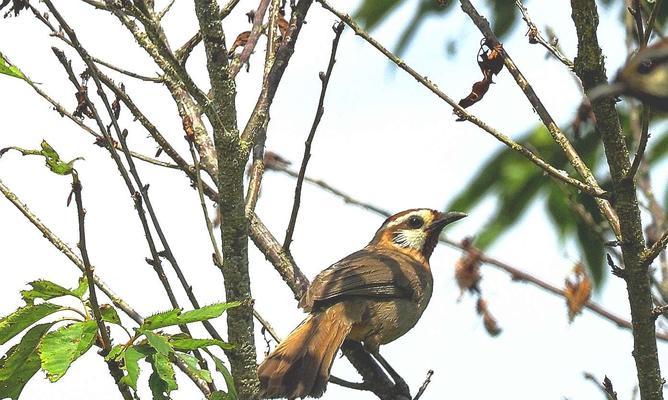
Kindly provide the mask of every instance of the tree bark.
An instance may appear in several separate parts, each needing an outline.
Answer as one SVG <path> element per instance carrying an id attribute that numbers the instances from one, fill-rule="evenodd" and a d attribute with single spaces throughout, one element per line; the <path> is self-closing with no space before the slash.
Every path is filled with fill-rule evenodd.
<path id="1" fill-rule="evenodd" d="M 636 192 L 636 184 L 633 176 L 629 176 L 630 168 L 629 153 L 613 97 L 608 96 L 593 100 L 592 106 L 596 119 L 596 127 L 602 139 L 612 180 L 614 197 L 613 206 L 620 219 L 622 242 L 621 246 L 625 268 L 624 272 L 632 318 L 634 345 L 633 354 L 635 360 L 641 398 L 645 400 L 662 400 L 663 381 L 661 377 L 655 334 L 655 320 L 652 314 L 653 307 L 648 267 L 644 265 L 642 257 L 646 250 Z M 595 0 L 571 0 L 572 10 L 572 18 L 576 26 L 578 41 L 578 52 L 575 62 L 575 71 L 581 80 L 586 92 L 599 85 L 607 83 L 607 79 L 604 60 L 597 38 L 598 15 Z"/>

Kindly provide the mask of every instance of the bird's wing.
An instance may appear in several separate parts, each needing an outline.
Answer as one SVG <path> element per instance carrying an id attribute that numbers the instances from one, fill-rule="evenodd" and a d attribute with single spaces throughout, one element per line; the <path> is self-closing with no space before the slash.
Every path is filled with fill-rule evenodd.
<path id="1" fill-rule="evenodd" d="M 363 249 L 350 255 L 318 274 L 299 304 L 308 310 L 319 303 L 336 301 L 353 296 L 368 297 L 399 298 L 414 298 L 414 287 L 411 282 L 420 279 L 417 275 L 420 268 L 417 261 L 400 253 L 388 251 Z"/>

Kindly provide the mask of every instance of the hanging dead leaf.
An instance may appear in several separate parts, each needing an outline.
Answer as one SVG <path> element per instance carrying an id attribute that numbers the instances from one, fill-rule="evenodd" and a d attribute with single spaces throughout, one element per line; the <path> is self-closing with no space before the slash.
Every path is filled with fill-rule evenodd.
<path id="1" fill-rule="evenodd" d="M 280 169 L 290 166 L 291 162 L 274 152 L 270 151 L 266 151 L 264 157 L 264 163 L 266 169 Z"/>
<path id="2" fill-rule="evenodd" d="M 284 13 L 279 12 L 278 24 L 278 28 L 280 33 L 283 38 L 285 38 L 287 34 L 289 26 L 289 22 L 285 19 L 284 14 Z"/>
<path id="3" fill-rule="evenodd" d="M 490 86 L 493 82 L 492 77 L 500 72 L 503 67 L 503 51 L 502 46 L 499 42 L 491 48 L 483 38 L 477 57 L 478 66 L 483 74 L 482 80 L 476 82 L 472 85 L 472 89 L 469 95 L 459 101 L 459 105 L 463 108 L 467 108 L 481 100 L 488 91 Z M 466 119 L 460 116 L 457 120 L 460 121 Z"/>
<path id="4" fill-rule="evenodd" d="M 589 122 L 596 123 L 596 119 L 594 114 L 592 108 L 591 104 L 586 97 L 577 109 L 576 116 L 571 125 L 573 130 L 575 138 L 580 138 L 581 126 Z"/>
<path id="5" fill-rule="evenodd" d="M 228 52 L 228 56 L 231 57 L 233 56 L 237 48 L 242 47 L 244 47 L 247 43 L 249 39 L 251 31 L 246 31 L 241 33 L 240 33 L 236 38 L 233 44 Z"/>
<path id="6" fill-rule="evenodd" d="M 578 262 L 574 267 L 572 276 L 565 279 L 565 293 L 568 310 L 569 321 L 572 322 L 576 315 L 580 313 L 590 298 L 592 289 L 592 284 L 583 264 Z"/>
<path id="7" fill-rule="evenodd" d="M 455 264 L 455 278 L 460 290 L 460 300 L 466 290 L 473 292 L 479 293 L 479 289 L 478 285 L 481 279 L 480 268 L 480 253 L 471 248 L 471 238 L 467 238 L 462 241 L 462 243 L 464 250 L 462 254 Z"/>
<path id="8" fill-rule="evenodd" d="M 495 336 L 499 335 L 502 331 L 498 324 L 496 320 L 489 311 L 487 302 L 481 296 L 476 303 L 476 307 L 477 313 L 483 317 L 483 323 L 486 330 L 491 336 Z"/>

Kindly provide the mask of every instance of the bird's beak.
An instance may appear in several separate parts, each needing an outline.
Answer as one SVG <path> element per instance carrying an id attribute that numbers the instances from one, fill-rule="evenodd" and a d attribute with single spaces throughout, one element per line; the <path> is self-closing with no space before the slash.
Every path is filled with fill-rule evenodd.
<path id="1" fill-rule="evenodd" d="M 435 220 L 429 225 L 428 230 L 433 231 L 439 231 L 449 224 L 461 219 L 467 216 L 467 214 L 460 212 L 447 212 L 443 213 L 439 213 Z"/>

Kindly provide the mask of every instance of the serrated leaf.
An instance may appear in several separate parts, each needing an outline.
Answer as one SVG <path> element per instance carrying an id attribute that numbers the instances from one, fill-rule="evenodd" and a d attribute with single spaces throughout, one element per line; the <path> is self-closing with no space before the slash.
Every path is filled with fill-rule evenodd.
<path id="1" fill-rule="evenodd" d="M 232 302 L 228 303 L 218 303 L 202 307 L 198 309 L 181 313 L 181 310 L 176 309 L 154 315 L 145 319 L 140 329 L 143 330 L 152 330 L 164 327 L 176 325 L 184 325 L 190 323 L 208 320 L 219 317 L 225 311 L 230 308 L 238 306 L 239 302 Z"/>
<path id="2" fill-rule="evenodd" d="M 137 389 L 137 382 L 140 370 L 139 366 L 138 361 L 147 356 L 144 352 L 140 351 L 134 346 L 128 348 L 123 352 L 124 368 L 127 373 L 121 380 L 121 382 L 126 384 L 131 387 L 136 391 Z"/>
<path id="3" fill-rule="evenodd" d="M 77 288 L 73 289 L 72 288 L 72 293 L 76 296 L 81 299 L 88 292 L 89 288 L 88 281 L 86 277 L 82 275 L 79 279 Z"/>
<path id="4" fill-rule="evenodd" d="M 57 284 L 46 280 L 39 280 L 27 283 L 33 288 L 30 290 L 22 290 L 21 293 L 23 300 L 30 304 L 34 303 L 34 299 L 41 299 L 48 300 L 59 297 L 66 296 L 73 296 L 77 297 L 72 291 Z"/>
<path id="5" fill-rule="evenodd" d="M 27 80 L 24 74 L 20 70 L 19 68 L 9 63 L 0 52 L 0 74 L 3 74 L 24 80 Z"/>
<path id="6" fill-rule="evenodd" d="M 163 355 L 159 353 L 157 353 L 147 358 L 151 364 L 155 373 L 160 381 L 161 381 L 165 384 L 159 386 L 157 388 L 168 395 L 171 391 L 176 390 L 178 387 L 177 383 L 175 379 L 174 370 L 168 356 Z M 151 383 L 149 378 L 149 380 L 149 386 Z"/>
<path id="7" fill-rule="evenodd" d="M 112 305 L 105 304 L 100 305 L 100 310 L 102 318 L 106 322 L 121 325 L 121 321 L 119 316 L 116 310 Z"/>
<path id="8" fill-rule="evenodd" d="M 114 345 L 107 355 L 106 354 L 105 359 L 106 361 L 113 360 L 118 360 L 124 351 L 125 347 L 123 344 L 116 344 L 118 345 Z"/>
<path id="9" fill-rule="evenodd" d="M 173 351 L 166 337 L 163 336 L 150 331 L 142 331 L 151 347 L 156 350 L 156 352 L 165 356 L 166 356 Z"/>
<path id="10" fill-rule="evenodd" d="M 73 362 L 91 348 L 95 341 L 97 329 L 97 323 L 93 320 L 74 323 L 63 327 L 46 335 L 42 341 L 40 348 L 40 356 L 42 364 L 42 368 L 51 382 L 55 382 L 65 374 Z"/>
<path id="11" fill-rule="evenodd" d="M 29 305 L 18 309 L 13 313 L 1 319 L 0 320 L 0 345 L 5 343 L 12 338 L 36 322 L 47 316 L 63 309 L 61 306 L 50 303 L 43 303 L 36 305 Z"/>
<path id="12" fill-rule="evenodd" d="M 210 355 L 214 361 L 216 368 L 216 370 L 222 374 L 226 384 L 228 392 L 227 393 L 229 400 L 237 400 L 237 394 L 233 378 L 230 372 L 227 368 L 222 360 L 216 356 L 212 354 Z"/>
<path id="13" fill-rule="evenodd" d="M 169 400 L 168 392 L 167 383 L 161 379 L 159 375 L 154 371 L 149 378 L 149 387 L 152 394 L 153 400 Z"/>
<path id="14" fill-rule="evenodd" d="M 185 364 L 188 370 L 194 375 L 208 383 L 212 383 L 212 380 L 210 372 L 206 370 L 200 369 L 198 365 L 198 360 L 193 356 L 188 354 L 182 353 L 175 353 L 178 358 L 182 360 Z"/>
<path id="15" fill-rule="evenodd" d="M 217 346 L 224 350 L 233 348 L 234 346 L 229 343 L 214 339 L 203 339 L 183 338 L 175 339 L 173 336 L 170 340 L 171 345 L 175 350 L 184 351 L 189 351 L 205 347 L 212 346 Z"/>
<path id="16" fill-rule="evenodd" d="M 19 398 L 19 396 L 25 385 L 40 369 L 40 358 L 38 354 L 38 347 L 41 340 L 53 324 L 51 323 L 47 323 L 34 326 L 28 330 L 19 343 L 11 348 L 0 361 L 0 399 L 9 398 L 15 400 Z"/>

